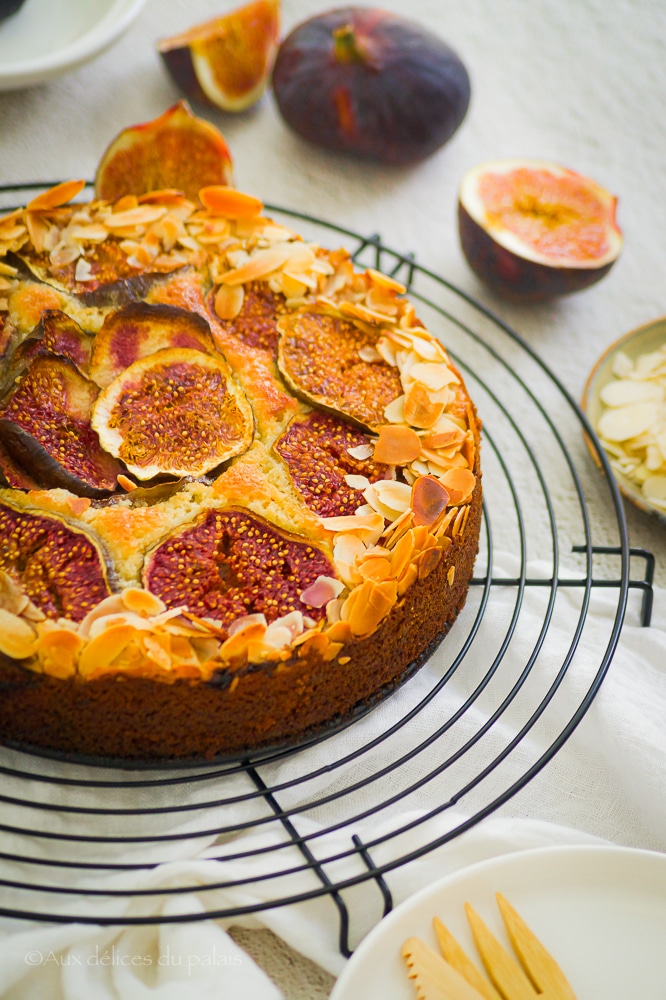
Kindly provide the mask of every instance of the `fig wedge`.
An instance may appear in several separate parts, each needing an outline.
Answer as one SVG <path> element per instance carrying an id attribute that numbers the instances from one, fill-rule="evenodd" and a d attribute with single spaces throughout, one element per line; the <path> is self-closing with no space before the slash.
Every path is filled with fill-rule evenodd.
<path id="1" fill-rule="evenodd" d="M 343 420 L 330 414 L 315 411 L 294 417 L 275 445 L 275 449 L 285 462 L 295 487 L 307 505 L 319 515 L 325 517 L 353 514 L 365 501 L 362 485 L 353 486 L 347 481 L 348 477 L 362 477 L 371 482 L 392 478 L 392 469 L 387 465 L 375 463 L 370 457 L 372 450 L 370 437 Z M 360 454 L 367 452 L 368 457 L 358 458 L 352 454 L 355 450 Z"/>
<path id="2" fill-rule="evenodd" d="M 162 474 L 177 477 L 200 477 L 226 460 L 247 450 L 253 438 L 254 426 L 252 411 L 241 389 L 235 382 L 225 361 L 191 349 L 169 348 L 137 361 L 124 370 L 98 397 L 92 413 L 92 424 L 106 450 L 124 462 L 129 472 L 143 482 Z"/>
<path id="3" fill-rule="evenodd" d="M 376 430 L 386 422 L 383 409 L 403 392 L 398 369 L 382 361 L 364 362 L 358 352 L 364 348 L 375 346 L 379 336 L 347 320 L 325 313 L 306 310 L 283 316 L 278 323 L 279 335 L 278 366 L 289 387 L 309 403 L 345 417 L 365 429 Z"/>
<path id="4" fill-rule="evenodd" d="M 315 608 L 300 601 L 300 595 L 320 576 L 335 577 L 334 567 L 326 554 L 315 545 L 293 536 L 251 512 L 235 508 L 208 509 L 191 523 L 179 528 L 156 546 L 146 557 L 143 574 L 144 586 L 163 600 L 169 608 L 183 606 L 197 616 L 214 618 L 225 630 L 238 618 L 250 614 L 264 614 L 268 622 L 296 610 L 316 620 L 325 618 L 325 608 Z"/>
<path id="5" fill-rule="evenodd" d="M 250 281 L 240 288 L 242 303 L 237 313 L 231 318 L 227 317 L 219 297 L 228 291 L 228 286 L 222 285 L 211 293 L 208 301 L 209 307 L 218 319 L 221 328 L 245 344 L 268 351 L 274 358 L 277 354 L 278 337 L 277 317 L 286 311 L 285 300 L 283 294 L 273 292 L 266 281 Z"/>
<path id="6" fill-rule="evenodd" d="M 123 129 L 112 141 L 104 153 L 98 166 L 95 179 L 95 192 L 98 198 L 113 201 L 127 194 L 140 195 L 165 189 L 177 189 L 192 201 L 196 201 L 200 188 L 209 185 L 231 185 L 233 176 L 233 167 L 231 153 L 221 133 L 210 123 L 194 115 L 186 101 L 180 101 L 154 120 Z"/>
<path id="7" fill-rule="evenodd" d="M 39 483 L 22 468 L 8 451 L 0 439 L 0 486 L 24 490 L 26 491 L 39 488 Z"/>
<path id="8" fill-rule="evenodd" d="M 540 161 L 514 160 L 480 165 L 465 175 L 460 186 L 458 213 L 461 247 L 472 270 L 500 296 L 511 301 L 533 303 L 581 290 L 599 281 L 613 266 L 622 249 L 622 236 L 616 222 L 617 199 L 593 181 L 559 165 Z"/>
<path id="9" fill-rule="evenodd" d="M 215 354 L 215 348 L 208 324 L 204 318 L 183 308 L 167 305 L 136 302 L 108 314 L 95 339 L 90 368 L 90 378 L 104 389 L 131 364 L 160 350 L 171 348 L 185 348 Z"/>
<path id="10" fill-rule="evenodd" d="M 159 41 L 158 50 L 175 83 L 190 99 L 214 106 L 228 112 L 244 111 L 258 101 L 266 89 L 278 47 L 280 23 L 280 0 L 254 0 L 226 15 L 195 26 L 184 33 Z"/>
<path id="11" fill-rule="evenodd" d="M 80 496 L 103 499 L 117 488 L 117 477 L 123 470 L 119 463 L 104 451 L 90 422 L 92 410 L 99 391 L 98 387 L 86 378 L 65 358 L 45 354 L 36 357 L 18 381 L 16 387 L 0 411 L 0 438 L 11 455 L 43 488 L 65 488 Z"/>
<path id="12" fill-rule="evenodd" d="M 63 617 L 80 622 L 90 610 L 111 593 L 105 557 L 99 545 L 88 532 L 55 515 L 26 509 L 19 510 L 4 501 L 0 503 L 0 566 L 25 592 L 46 617 L 56 619 Z"/>

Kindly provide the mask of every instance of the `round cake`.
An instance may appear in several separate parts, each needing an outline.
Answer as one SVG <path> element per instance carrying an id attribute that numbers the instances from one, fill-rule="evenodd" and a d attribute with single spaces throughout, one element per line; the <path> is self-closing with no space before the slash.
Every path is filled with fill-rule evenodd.
<path id="1" fill-rule="evenodd" d="M 229 188 L 204 187 L 196 204 L 174 191 L 73 204 L 84 183 L 73 181 L 56 186 L 0 220 L 0 687 L 0 742 L 85 759 L 145 762 L 210 759 L 296 744 L 346 723 L 402 682 L 447 632 L 464 604 L 478 546 L 481 515 L 478 418 L 461 376 L 444 348 L 423 326 L 399 282 L 372 269 L 357 270 L 345 249 L 326 250 L 265 216 L 260 201 Z"/>

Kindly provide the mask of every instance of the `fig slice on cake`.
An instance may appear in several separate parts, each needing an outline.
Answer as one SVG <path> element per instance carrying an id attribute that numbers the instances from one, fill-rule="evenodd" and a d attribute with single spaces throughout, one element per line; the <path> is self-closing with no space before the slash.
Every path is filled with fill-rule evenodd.
<path id="1" fill-rule="evenodd" d="M 282 316 L 278 322 L 279 335 L 278 366 L 289 387 L 310 404 L 342 416 L 365 429 L 375 431 L 385 423 L 384 408 L 403 393 L 399 370 L 378 357 L 370 361 L 364 360 L 364 349 L 374 348 L 379 336 L 344 318 L 308 309 Z"/>
<path id="2" fill-rule="evenodd" d="M 461 245 L 471 269 L 501 297 L 518 302 L 538 302 L 586 288 L 605 276 L 618 258 L 622 247 L 622 236 L 616 222 L 617 199 L 594 181 L 559 165 L 535 160 L 508 160 L 479 165 L 465 175 L 460 186 L 458 211 Z"/>
<path id="3" fill-rule="evenodd" d="M 252 412 L 242 390 L 234 380 L 224 359 L 186 348 L 167 348 L 132 363 L 100 393 L 92 412 L 92 423 L 105 449 L 124 463 L 130 473 L 143 482 L 161 475 L 200 477 L 225 461 L 246 451 L 253 439 L 254 423 Z"/>
<path id="4" fill-rule="evenodd" d="M 91 423 L 91 414 L 99 392 L 99 387 L 82 375 L 69 359 L 45 353 L 35 357 L 26 372 L 22 375 L 0 411 L 0 439 L 14 461 L 44 488 L 64 488 L 80 496 L 97 499 L 106 497 L 117 488 L 117 476 L 124 471 L 121 465 L 104 450 Z"/>
<path id="5" fill-rule="evenodd" d="M 95 339 L 89 375 L 100 387 L 105 388 L 129 365 L 160 350 L 171 348 L 186 348 L 212 354 L 216 353 L 209 326 L 205 319 L 199 315 L 176 306 L 135 302 L 108 314 Z"/>

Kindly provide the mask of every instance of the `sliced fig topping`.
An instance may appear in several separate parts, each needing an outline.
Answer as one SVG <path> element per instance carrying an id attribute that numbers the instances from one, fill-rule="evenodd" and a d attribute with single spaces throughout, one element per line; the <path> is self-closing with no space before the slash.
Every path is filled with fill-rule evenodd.
<path id="1" fill-rule="evenodd" d="M 269 622 L 296 610 L 320 621 L 325 615 L 325 608 L 315 608 L 302 602 L 300 597 L 320 576 L 335 577 L 335 571 L 327 556 L 316 547 L 279 529 L 258 516 L 239 509 L 226 508 L 207 510 L 192 523 L 174 532 L 149 553 L 144 570 L 144 586 L 161 598 L 169 608 L 184 606 L 193 614 L 218 620 L 226 630 L 237 617 L 261 612 Z"/>
<path id="2" fill-rule="evenodd" d="M 247 450 L 253 438 L 254 425 L 252 411 L 242 391 L 233 379 L 223 358 L 207 356 L 198 350 L 171 348 L 134 362 L 101 393 L 93 409 L 92 424 L 106 450 L 124 462 L 129 472 L 141 480 L 148 480 L 160 474 L 198 477 L 213 469 L 222 462 Z"/>
<path id="3" fill-rule="evenodd" d="M 381 360 L 369 362 L 363 360 L 359 353 L 364 348 L 375 347 L 378 336 L 349 321 L 323 313 L 305 311 L 283 317 L 277 325 L 280 331 L 278 365 L 285 379 L 294 392 L 315 405 L 341 414 L 366 428 L 374 430 L 385 422 L 384 408 L 403 393 L 398 369 Z"/>
<path id="4" fill-rule="evenodd" d="M 97 387 L 80 373 L 68 359 L 47 355 L 35 358 L 0 412 L 0 438 L 14 459 L 45 488 L 67 488 L 78 495 L 99 498 L 115 490 L 122 467 L 102 449 L 99 439 L 90 422 L 92 410 L 99 391 Z"/>
<path id="5" fill-rule="evenodd" d="M 14 365 L 24 366 L 37 355 L 47 353 L 68 359 L 84 374 L 88 372 L 94 339 L 82 329 L 78 323 L 61 310 L 49 309 L 44 312 L 37 326 L 18 348 L 14 356 Z"/>
<path id="6" fill-rule="evenodd" d="M 83 530 L 74 527 L 56 516 L 19 510 L 0 502 L 0 568 L 21 586 L 30 599 L 49 618 L 65 617 L 77 622 L 82 620 L 90 610 L 111 593 L 107 577 L 105 560 L 96 542 Z"/>
<path id="7" fill-rule="evenodd" d="M 185 348 L 214 354 L 215 349 L 208 324 L 202 316 L 175 306 L 134 302 L 108 315 L 95 339 L 90 372 L 90 377 L 100 386 L 105 388 L 125 369 L 136 361 L 167 348 Z"/>
<path id="8" fill-rule="evenodd" d="M 277 353 L 278 338 L 277 321 L 278 316 L 285 312 L 285 299 L 282 294 L 272 292 L 267 282 L 257 281 L 245 284 L 240 311 L 232 318 L 228 319 L 221 314 L 226 311 L 218 305 L 218 296 L 213 297 L 214 310 L 219 319 L 220 325 L 225 331 L 232 334 L 245 344 L 267 350 L 275 357 Z M 220 291 L 223 295 L 227 293 L 227 286 L 222 285 Z"/>
<path id="9" fill-rule="evenodd" d="M 362 453 L 365 444 L 369 456 L 372 451 L 369 437 L 348 423 L 330 414 L 315 411 L 305 416 L 295 416 L 274 447 L 287 464 L 294 486 L 309 507 L 322 517 L 352 514 L 365 502 L 362 489 L 356 489 L 349 485 L 346 477 L 361 476 L 372 482 L 391 478 L 391 471 L 387 465 L 375 463 L 369 457 L 364 459 L 354 458 L 350 452 L 355 449 Z"/>

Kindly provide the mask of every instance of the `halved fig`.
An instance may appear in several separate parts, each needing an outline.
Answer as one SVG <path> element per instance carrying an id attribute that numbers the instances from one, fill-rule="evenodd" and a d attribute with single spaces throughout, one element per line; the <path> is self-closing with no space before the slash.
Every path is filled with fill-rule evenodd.
<path id="1" fill-rule="evenodd" d="M 221 328 L 246 344 L 266 350 L 274 357 L 277 353 L 278 337 L 277 318 L 286 311 L 285 298 L 281 293 L 274 293 L 266 281 L 252 281 L 239 290 L 242 297 L 242 304 L 239 311 L 234 317 L 229 319 L 220 315 L 225 311 L 219 306 L 218 291 L 228 292 L 227 286 L 223 286 L 211 292 L 209 306 L 217 317 Z"/>
<path id="2" fill-rule="evenodd" d="M 105 559 L 102 550 L 89 533 L 79 527 L 75 527 L 56 515 L 28 510 L 19 510 L 3 501 L 0 505 L 0 566 L 26 593 L 33 602 L 47 617 L 56 619 L 62 617 L 78 622 L 94 607 L 111 593 Z"/>
<path id="3" fill-rule="evenodd" d="M 173 80 L 189 98 L 232 112 L 241 112 L 256 103 L 265 91 L 278 47 L 280 11 L 279 0 L 255 0 L 225 15 L 195 26 L 183 33 L 160 41 L 157 48 Z"/>
<path id="4" fill-rule="evenodd" d="M 379 336 L 349 321 L 329 314 L 306 310 L 284 316 L 278 321 L 279 337 L 278 366 L 289 387 L 298 395 L 316 406 L 344 416 L 366 429 L 375 430 L 385 422 L 384 408 L 403 392 L 398 369 L 381 360 L 369 362 L 363 360 L 359 352 L 364 348 L 375 346 Z"/>
<path id="5" fill-rule="evenodd" d="M 106 450 L 124 462 L 129 472 L 141 480 L 149 480 L 160 474 L 199 477 L 226 460 L 245 451 L 252 441 L 254 428 L 252 411 L 242 391 L 232 377 L 224 359 L 186 348 L 169 348 L 134 362 L 105 389 L 101 392 L 93 409 L 92 424 Z"/>
<path id="6" fill-rule="evenodd" d="M 325 616 L 325 608 L 315 608 L 300 601 L 300 595 L 320 576 L 335 577 L 334 568 L 326 554 L 317 547 L 291 535 L 253 513 L 235 508 L 208 509 L 189 524 L 176 530 L 154 548 L 146 558 L 143 574 L 144 586 L 163 600 L 169 608 L 184 606 L 194 615 L 216 619 L 226 630 L 237 617 L 263 612 L 269 622 L 296 609 L 318 621 Z"/>
<path id="7" fill-rule="evenodd" d="M 471 94 L 469 75 L 461 59 L 443 40 L 420 25 L 384 10 L 362 7 L 345 7 L 326 11 L 298 25 L 282 43 L 275 64 L 272 83 L 279 110 L 287 124 L 306 140 L 329 149 L 395 165 L 412 164 L 430 155 L 450 139 L 465 118 Z"/>
<path id="8" fill-rule="evenodd" d="M 616 222 L 617 199 L 593 181 L 563 167 L 547 162 L 514 160 L 480 165 L 466 174 L 461 184 L 459 195 L 459 229 L 462 248 L 472 270 L 500 296 L 516 302 L 538 302 L 586 288 L 606 275 L 617 259 L 622 248 L 622 236 Z"/>
<path id="9" fill-rule="evenodd" d="M 117 487 L 117 477 L 123 470 L 119 463 L 104 451 L 91 424 L 91 413 L 99 392 L 98 387 L 82 375 L 68 359 L 45 354 L 35 358 L 0 411 L 0 438 L 14 459 L 45 488 L 65 488 L 81 496 L 101 498 L 109 495 Z"/>
<path id="10" fill-rule="evenodd" d="M 199 189 L 207 185 L 232 183 L 233 170 L 231 153 L 221 133 L 211 124 L 193 114 L 186 101 L 181 101 L 153 120 L 123 129 L 108 146 L 98 166 L 95 179 L 95 193 L 98 198 L 113 201 L 127 194 L 139 195 L 165 189 L 176 189 L 183 192 L 189 199 L 196 201 Z"/>
<path id="11" fill-rule="evenodd" d="M 102 388 L 107 387 L 123 370 L 136 361 L 167 348 L 185 348 L 215 354 L 215 348 L 208 323 L 199 315 L 182 308 L 168 305 L 136 302 L 108 314 L 95 339 L 90 369 L 90 377 Z"/>
<path id="12" fill-rule="evenodd" d="M 362 487 L 355 488 L 348 483 L 347 477 L 354 476 L 364 477 L 371 482 L 392 478 L 392 469 L 387 465 L 378 464 L 371 460 L 372 448 L 369 436 L 347 422 L 330 414 L 315 411 L 294 417 L 274 447 L 286 463 L 295 488 L 310 508 L 323 517 L 353 514 L 358 507 L 365 503 Z M 354 457 L 354 452 L 368 457 Z"/>
<path id="13" fill-rule="evenodd" d="M 37 326 L 21 344 L 15 353 L 12 365 L 23 368 L 35 357 L 44 353 L 69 359 L 82 374 L 87 374 L 93 347 L 93 337 L 85 332 L 78 323 L 61 310 L 49 309 L 43 313 Z"/>

